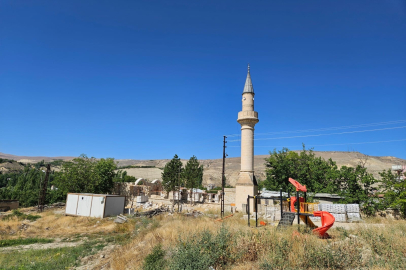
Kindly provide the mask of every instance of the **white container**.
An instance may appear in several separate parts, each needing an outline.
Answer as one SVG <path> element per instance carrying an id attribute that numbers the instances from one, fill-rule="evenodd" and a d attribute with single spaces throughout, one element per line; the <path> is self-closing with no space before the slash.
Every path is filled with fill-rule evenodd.
<path id="1" fill-rule="evenodd" d="M 102 218 L 110 216 L 115 216 L 123 213 L 124 209 L 125 201 L 125 196 L 111 195 L 99 194 L 77 193 L 67 193 L 66 207 L 65 214 L 75 216 L 84 216 Z"/>

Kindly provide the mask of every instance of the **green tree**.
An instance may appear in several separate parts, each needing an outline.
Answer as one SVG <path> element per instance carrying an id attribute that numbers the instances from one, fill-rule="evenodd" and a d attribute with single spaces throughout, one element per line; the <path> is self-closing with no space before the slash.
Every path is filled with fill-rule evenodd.
<path id="1" fill-rule="evenodd" d="M 181 161 L 179 157 L 175 154 L 172 160 L 170 161 L 166 164 L 162 173 L 162 184 L 165 190 L 165 191 L 170 192 L 172 191 L 174 196 L 174 194 L 176 189 L 181 186 L 180 175 L 181 175 L 183 170 L 183 166 Z"/>
<path id="2" fill-rule="evenodd" d="M 137 179 L 133 176 L 129 176 L 125 170 L 118 170 L 116 173 L 115 178 L 114 176 L 113 182 L 135 182 Z"/>
<path id="3" fill-rule="evenodd" d="M 81 155 L 79 158 L 75 158 L 71 162 L 67 162 L 62 165 L 61 174 L 56 178 L 55 185 L 65 194 L 69 192 L 74 193 L 110 193 L 114 185 L 113 181 L 117 167 L 113 159 L 111 158 L 97 160 L 94 158 L 89 158 L 85 155 Z"/>
<path id="4" fill-rule="evenodd" d="M 372 174 L 367 172 L 367 168 L 360 165 L 355 166 L 357 167 L 348 167 L 344 166 L 339 169 L 340 175 L 335 181 L 337 188 L 337 193 L 344 198 L 340 201 L 343 203 L 355 203 L 360 204 L 362 210 L 365 214 L 369 215 L 373 215 L 380 206 L 376 196 L 376 190 L 375 185 L 377 181 Z"/>
<path id="5" fill-rule="evenodd" d="M 192 156 L 186 164 L 182 174 L 182 178 L 186 186 L 186 187 L 191 189 L 191 198 L 193 198 L 193 188 L 196 188 L 201 187 L 203 179 L 203 165 L 201 165 L 195 156 Z M 193 203 L 193 199 L 191 199 L 191 203 Z"/>
<path id="6" fill-rule="evenodd" d="M 383 171 L 379 173 L 381 177 L 381 183 L 380 188 L 384 195 L 383 206 L 385 208 L 392 208 L 401 212 L 402 215 L 405 219 L 406 215 L 406 173 L 403 173 L 403 176 L 392 173 L 390 169 L 386 170 L 388 171 Z"/>
<path id="7" fill-rule="evenodd" d="M 270 157 L 266 159 L 266 180 L 261 183 L 266 189 L 273 190 L 278 190 L 281 188 L 286 191 L 294 192 L 295 188 L 288 182 L 291 177 L 307 187 L 308 191 L 316 193 L 337 193 L 343 197 L 342 203 L 359 203 L 364 213 L 371 216 L 380 206 L 375 196 L 376 189 L 374 187 L 377 181 L 372 174 L 368 173 L 365 165 L 367 160 L 360 160 L 360 164 L 354 168 L 344 166 L 338 170 L 336 163 L 331 159 L 325 160 L 320 157 L 316 157 L 312 149 L 306 150 L 303 144 L 303 150 L 299 153 L 294 152 L 284 148 L 279 152 L 274 151 L 270 153 Z"/>
<path id="8" fill-rule="evenodd" d="M 280 152 L 275 150 L 270 153 L 270 157 L 266 159 L 266 178 L 261 185 L 270 190 L 278 190 L 281 188 L 286 191 L 290 190 L 291 192 L 295 191 L 294 187 L 289 182 L 289 178 L 292 178 L 304 185 L 312 192 L 331 192 L 335 190 L 334 182 L 333 180 L 337 178 L 338 174 L 336 163 L 330 159 L 326 161 L 320 157 L 315 157 L 313 150 L 306 150 L 304 145 L 303 150 L 299 154 L 284 147 Z"/>

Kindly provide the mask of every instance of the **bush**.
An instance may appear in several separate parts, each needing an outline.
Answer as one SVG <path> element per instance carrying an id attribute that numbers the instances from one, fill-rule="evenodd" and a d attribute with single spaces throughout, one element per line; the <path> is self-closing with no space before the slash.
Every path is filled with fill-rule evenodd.
<path id="1" fill-rule="evenodd" d="M 206 270 L 210 267 L 217 269 L 229 263 L 229 259 L 231 258 L 230 250 L 232 237 L 226 227 L 222 227 L 217 235 L 212 235 L 212 233 L 206 230 L 199 234 L 194 235 L 186 240 L 180 240 L 174 253 L 172 262 L 169 266 L 169 269 L 174 270 Z"/>
<path id="2" fill-rule="evenodd" d="M 12 213 L 8 215 L 3 217 L 4 220 L 9 220 L 15 217 L 19 220 L 23 220 L 28 219 L 26 220 L 34 221 L 42 217 L 39 215 L 32 215 L 30 214 L 28 215 L 21 212 L 17 209 L 14 209 Z"/>
<path id="3" fill-rule="evenodd" d="M 25 245 L 37 243 L 51 243 L 55 241 L 53 239 L 35 238 L 28 238 L 24 239 L 18 238 L 20 239 L 10 239 L 0 240 L 0 247 L 4 247 L 20 245 Z"/>
<path id="4" fill-rule="evenodd" d="M 150 254 L 146 256 L 144 260 L 143 269 L 146 270 L 164 269 L 166 264 L 166 261 L 164 257 L 165 256 L 165 252 L 160 244 L 159 244 L 155 246 Z"/>

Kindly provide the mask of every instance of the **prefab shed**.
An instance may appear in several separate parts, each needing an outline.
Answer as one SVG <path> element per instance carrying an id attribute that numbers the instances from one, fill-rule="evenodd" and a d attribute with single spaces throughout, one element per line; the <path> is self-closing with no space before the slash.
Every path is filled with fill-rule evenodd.
<path id="1" fill-rule="evenodd" d="M 78 193 L 68 193 L 66 201 L 66 208 L 65 215 L 84 216 L 102 218 L 121 214 L 124 212 L 125 202 L 125 196 L 113 195 L 100 194 Z"/>

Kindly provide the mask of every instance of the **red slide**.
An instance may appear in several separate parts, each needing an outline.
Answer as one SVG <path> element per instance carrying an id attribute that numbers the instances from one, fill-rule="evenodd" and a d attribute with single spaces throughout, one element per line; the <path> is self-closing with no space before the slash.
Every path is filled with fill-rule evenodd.
<path id="1" fill-rule="evenodd" d="M 289 178 L 289 182 L 295 186 L 297 192 L 298 191 L 307 192 L 307 190 L 306 186 L 302 186 L 299 182 L 291 178 Z"/>
<path id="2" fill-rule="evenodd" d="M 313 232 L 323 238 L 327 238 L 330 236 L 326 233 L 328 229 L 332 227 L 335 221 L 335 219 L 333 215 L 328 212 L 324 211 L 316 211 L 312 214 L 315 216 L 317 216 L 321 217 L 321 220 L 322 226 L 313 230 Z"/>

